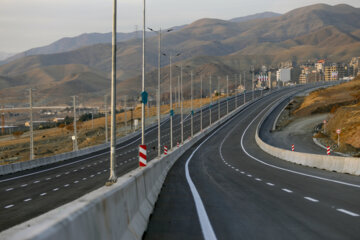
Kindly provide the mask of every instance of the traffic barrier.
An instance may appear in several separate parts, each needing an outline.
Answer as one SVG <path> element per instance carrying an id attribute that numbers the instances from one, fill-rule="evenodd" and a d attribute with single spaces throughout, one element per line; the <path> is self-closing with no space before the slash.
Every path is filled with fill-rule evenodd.
<path id="1" fill-rule="evenodd" d="M 147 149 L 146 145 L 139 145 L 139 167 L 145 167 L 147 164 Z"/>
<path id="2" fill-rule="evenodd" d="M 167 155 L 168 151 L 168 150 L 167 146 L 164 146 L 164 155 Z"/>
<path id="3" fill-rule="evenodd" d="M 178 149 L 180 146 L 178 141 L 177 144 Z"/>
<path id="4" fill-rule="evenodd" d="M 296 150 L 295 149 L 294 144 L 292 144 L 292 151 Z"/>
<path id="5" fill-rule="evenodd" d="M 147 223 L 163 183 L 168 172 L 177 159 L 193 146 L 197 142 L 220 125 L 226 121 L 247 105 L 247 103 L 211 126 L 198 133 L 189 141 L 185 141 L 183 146 L 172 151 L 167 155 L 153 160 L 149 162 L 146 168 L 139 168 L 128 173 L 119 178 L 117 182 L 110 187 L 103 187 L 83 196 L 75 201 L 71 202 L 42 215 L 4 231 L 0 235 L 0 239 L 18 240 L 23 239 L 61 240 L 65 239 L 72 240 L 124 239 L 141 239 L 143 234 L 146 229 Z"/>
<path id="6" fill-rule="evenodd" d="M 327 146 L 327 155 L 330 155 L 330 146 Z"/>

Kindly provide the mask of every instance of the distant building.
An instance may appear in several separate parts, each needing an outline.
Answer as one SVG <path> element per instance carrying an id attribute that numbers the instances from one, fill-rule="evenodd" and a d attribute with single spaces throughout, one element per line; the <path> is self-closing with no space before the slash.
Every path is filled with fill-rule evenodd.
<path id="1" fill-rule="evenodd" d="M 317 71 L 318 72 L 324 72 L 325 62 L 325 60 L 320 60 L 316 63 L 315 64 L 315 68 Z"/>
<path id="2" fill-rule="evenodd" d="M 330 66 L 325 66 L 324 70 L 325 80 L 326 81 L 336 81 L 343 78 L 344 76 L 344 67 L 339 64 L 333 64 Z"/>
<path id="3" fill-rule="evenodd" d="M 291 81 L 291 68 L 280 68 L 276 73 L 277 82 L 278 81 L 287 82 Z"/>
<path id="4" fill-rule="evenodd" d="M 358 75 L 360 72 L 360 57 L 353 57 L 350 62 L 349 66 L 352 67 L 353 73 L 351 74 L 355 76 Z"/>

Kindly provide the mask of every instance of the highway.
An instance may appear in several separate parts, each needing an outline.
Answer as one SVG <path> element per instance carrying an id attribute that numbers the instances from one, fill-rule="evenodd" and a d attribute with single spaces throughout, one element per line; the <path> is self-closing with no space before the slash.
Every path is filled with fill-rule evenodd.
<path id="1" fill-rule="evenodd" d="M 30 219 L 69 202 L 103 186 L 109 176 L 109 150 L 104 150 L 95 153 L 39 168 L 25 171 L 0 177 L 0 231 Z M 117 146 L 116 171 L 118 177 L 138 167 L 138 146 L 140 143 L 139 135 Z M 148 162 L 157 157 L 157 126 L 146 131 L 145 141 L 148 147 Z M 176 147 L 177 142 L 181 142 L 181 136 L 180 117 L 178 114 L 174 116 L 174 147 Z M 164 121 L 161 127 L 162 146 L 169 146 L 169 121 Z M 190 118 L 188 115 L 184 121 L 184 140 L 191 136 Z M 212 122 L 216 121 L 219 117 L 218 106 L 219 102 L 214 102 L 211 108 Z M 231 97 L 229 101 L 229 108 L 234 109 L 236 100 L 238 105 L 243 104 L 243 95 L 239 95 L 237 98 Z M 196 112 L 194 116 L 194 133 L 200 131 L 200 112 Z M 203 109 L 203 128 L 209 125 L 209 108 Z M 226 115 L 226 100 L 220 103 L 221 108 L 220 117 Z M 252 93 L 246 93 L 246 101 L 252 100 Z M 261 91 L 257 91 L 255 96 L 261 95 Z"/>
<path id="2" fill-rule="evenodd" d="M 235 117 L 206 136 L 185 153 L 174 165 L 168 174 L 150 220 L 144 239 L 298 239 L 359 239 L 360 231 L 360 181 L 359 177 L 300 166 L 276 158 L 262 151 L 257 145 L 254 138 L 256 129 L 262 117 L 272 106 L 287 94 L 302 88 L 284 89 L 266 96 L 243 109 Z M 265 127 L 262 131 L 267 131 Z"/>

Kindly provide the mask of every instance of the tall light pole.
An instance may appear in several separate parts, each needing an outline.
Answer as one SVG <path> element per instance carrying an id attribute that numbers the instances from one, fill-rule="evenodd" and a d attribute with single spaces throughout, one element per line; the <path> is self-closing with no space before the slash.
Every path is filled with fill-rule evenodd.
<path id="1" fill-rule="evenodd" d="M 110 154 L 110 175 L 108 180 L 106 184 L 109 185 L 113 184 L 117 181 L 117 177 L 115 172 L 116 150 L 116 28 L 117 6 L 117 0 L 113 0 L 113 18 L 112 41 L 112 57 L 111 90 L 111 127 Z"/>
<path id="2" fill-rule="evenodd" d="M 105 95 L 104 97 L 104 101 L 105 117 L 105 141 L 107 144 L 108 140 L 108 112 L 107 101 L 108 95 Z"/>
<path id="3" fill-rule="evenodd" d="M 200 77 L 200 84 L 201 82 L 200 87 L 200 129 L 202 133 L 203 128 L 203 124 L 202 119 L 203 121 L 203 116 L 202 101 L 202 96 L 203 98 L 202 91 L 202 74 Z"/>
<path id="4" fill-rule="evenodd" d="M 158 80 L 157 99 L 157 112 L 158 132 L 158 156 L 161 156 L 161 123 L 160 125 L 161 119 L 161 105 L 160 101 L 161 91 L 161 39 L 162 33 L 161 28 L 157 31 L 153 30 L 152 28 L 148 28 L 150 31 L 155 32 L 158 34 Z M 172 29 L 168 29 L 167 32 L 173 31 L 172 30 Z"/>
<path id="5" fill-rule="evenodd" d="M 252 100 L 254 100 L 254 79 L 255 81 L 254 76 L 254 67 L 252 67 Z"/>
<path id="6" fill-rule="evenodd" d="M 77 127 L 76 123 L 77 119 L 76 112 L 76 96 L 73 96 L 73 112 L 74 117 L 73 122 L 74 134 L 73 139 L 74 143 L 73 147 L 73 151 L 78 151 L 77 136 Z"/>
<path id="7" fill-rule="evenodd" d="M 193 114 L 194 116 L 193 107 L 193 71 L 191 71 L 191 137 L 193 137 Z"/>
<path id="8" fill-rule="evenodd" d="M 227 82 L 227 100 L 226 98 L 227 106 L 227 115 L 229 112 L 229 79 L 227 74 L 226 78 Z"/>
<path id="9" fill-rule="evenodd" d="M 145 105 L 147 101 L 147 95 L 145 91 L 145 32 L 146 8 L 146 2 L 147 1 L 143 0 L 143 26 L 142 53 L 142 105 L 141 124 L 142 131 L 141 144 L 144 145 L 145 143 Z"/>
<path id="10" fill-rule="evenodd" d="M 217 104 L 218 102 L 217 106 L 218 104 L 218 121 L 221 117 L 221 113 L 220 98 L 221 91 L 220 88 L 220 79 L 222 78 L 218 77 L 218 99 Z"/>
<path id="11" fill-rule="evenodd" d="M 184 131 L 183 114 L 183 88 L 182 84 L 183 80 L 183 67 L 181 63 L 180 72 L 180 93 L 181 109 L 181 142 L 183 145 L 184 137 Z"/>
<path id="12" fill-rule="evenodd" d="M 34 158 L 34 145 L 33 122 L 33 105 L 32 92 L 32 88 L 30 88 L 29 91 L 29 101 L 30 119 L 30 160 L 33 160 Z"/>
<path id="13" fill-rule="evenodd" d="M 125 131 L 126 133 L 127 123 L 127 96 L 125 96 L 124 101 L 124 119 Z"/>
<path id="14" fill-rule="evenodd" d="M 209 86 L 210 98 L 209 113 L 209 125 L 213 124 L 212 123 L 212 115 L 211 117 L 212 113 L 211 115 L 212 111 L 211 112 L 212 104 L 212 76 L 210 72 L 209 81 Z"/>
<path id="15" fill-rule="evenodd" d="M 244 86 L 244 90 L 243 94 L 244 98 L 243 104 L 247 103 L 246 102 L 246 77 L 245 73 L 246 75 L 245 71 L 243 72 L 244 76 L 244 80 L 243 78 Z"/>

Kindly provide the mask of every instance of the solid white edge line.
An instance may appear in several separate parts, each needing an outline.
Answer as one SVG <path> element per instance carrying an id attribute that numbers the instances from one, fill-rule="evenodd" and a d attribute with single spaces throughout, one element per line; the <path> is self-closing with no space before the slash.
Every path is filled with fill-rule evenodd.
<path id="1" fill-rule="evenodd" d="M 359 217 L 359 214 L 353 212 L 343 209 L 335 209 L 338 211 L 354 217 Z"/>
<path id="2" fill-rule="evenodd" d="M 253 156 L 247 152 L 245 148 L 243 143 L 244 137 L 247 132 L 249 128 L 258 117 L 275 102 L 274 100 L 274 102 L 264 109 L 252 120 L 244 131 L 241 138 L 240 143 L 241 146 L 245 154 L 249 156 L 251 158 L 260 163 L 273 168 L 292 173 L 320 180 L 336 183 L 352 187 L 359 188 L 360 188 L 360 185 L 358 185 L 341 181 L 337 180 L 330 179 L 309 174 L 288 169 L 274 165 L 270 164 L 259 159 Z"/>

